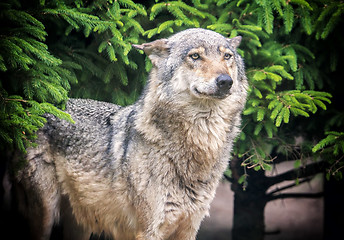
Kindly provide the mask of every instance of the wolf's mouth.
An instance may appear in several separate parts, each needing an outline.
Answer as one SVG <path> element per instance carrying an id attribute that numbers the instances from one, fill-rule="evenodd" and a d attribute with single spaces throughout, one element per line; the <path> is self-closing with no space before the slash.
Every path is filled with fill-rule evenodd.
<path id="1" fill-rule="evenodd" d="M 218 99 L 222 99 L 226 98 L 229 94 L 229 92 L 225 94 L 219 91 L 214 92 L 212 93 L 208 93 L 202 92 L 197 89 L 197 87 L 194 87 L 193 90 L 195 96 L 197 97 L 214 98 Z"/>
<path id="2" fill-rule="evenodd" d="M 205 95 L 207 94 L 200 92 L 195 86 L 194 91 L 195 92 L 199 95 Z"/>

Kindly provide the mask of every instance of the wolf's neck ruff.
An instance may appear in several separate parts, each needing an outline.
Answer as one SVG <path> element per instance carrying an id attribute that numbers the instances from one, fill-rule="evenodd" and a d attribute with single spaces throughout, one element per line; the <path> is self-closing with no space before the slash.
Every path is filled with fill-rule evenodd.
<path id="1" fill-rule="evenodd" d="M 142 108 L 136 124 L 137 130 L 142 134 L 144 138 L 152 143 L 159 145 L 164 150 L 167 146 L 169 150 L 166 153 L 174 164 L 178 171 L 186 172 L 185 176 L 197 178 L 208 178 L 212 177 L 214 167 L 220 163 L 220 157 L 225 150 L 227 142 L 227 136 L 230 131 L 233 131 L 232 126 L 236 124 L 234 118 L 238 112 L 229 112 L 228 102 L 216 99 L 212 100 L 204 100 L 194 99 L 186 104 L 180 104 L 178 99 L 169 98 L 168 100 L 159 94 L 161 91 L 162 86 L 151 81 L 147 94 L 140 103 Z M 174 151 L 170 150 L 172 146 Z"/>

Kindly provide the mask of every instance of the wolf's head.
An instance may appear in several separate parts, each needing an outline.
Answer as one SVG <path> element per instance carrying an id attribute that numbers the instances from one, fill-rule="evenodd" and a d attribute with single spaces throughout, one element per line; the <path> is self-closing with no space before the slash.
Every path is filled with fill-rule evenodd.
<path id="1" fill-rule="evenodd" d="M 240 36 L 229 39 L 213 31 L 198 28 L 186 30 L 178 33 L 167 39 L 161 39 L 148 43 L 133 46 L 144 51 L 150 59 L 153 65 L 153 70 L 159 82 L 171 92 L 179 94 L 187 94 L 196 99 L 224 99 L 232 93 L 236 91 L 241 91 L 240 82 L 245 80 L 244 67 L 241 57 L 237 54 L 236 49 L 242 40 Z"/>

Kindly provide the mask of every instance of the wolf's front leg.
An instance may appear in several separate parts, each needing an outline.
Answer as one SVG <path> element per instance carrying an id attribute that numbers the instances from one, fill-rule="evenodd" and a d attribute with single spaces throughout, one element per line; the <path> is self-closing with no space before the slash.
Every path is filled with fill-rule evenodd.
<path id="1" fill-rule="evenodd" d="M 198 227 L 193 226 L 193 223 L 191 222 L 185 222 L 181 224 L 180 224 L 176 230 L 169 236 L 164 239 L 168 240 L 195 240 L 197 235 Z"/>
<path id="2" fill-rule="evenodd" d="M 181 221 L 179 222 L 178 226 L 174 232 L 167 238 L 165 239 L 170 240 L 195 240 L 196 238 L 197 233 L 200 227 L 200 225 L 203 219 L 207 214 L 208 216 L 208 211 L 206 210 L 200 210 L 199 212 L 195 212 L 191 213 Z"/>
<path id="3" fill-rule="evenodd" d="M 153 233 L 151 232 L 139 232 L 136 236 L 135 240 L 195 240 L 196 238 L 197 232 L 201 222 L 202 218 L 193 218 L 189 217 L 191 218 L 186 218 L 181 221 L 181 222 L 174 224 L 176 225 L 170 224 L 162 224 L 159 229 L 159 230 Z"/>
<path id="4" fill-rule="evenodd" d="M 136 240 L 165 240 L 162 237 L 158 236 L 155 234 L 145 233 L 141 231 L 140 231 L 136 234 L 135 239 Z"/>
<path id="5" fill-rule="evenodd" d="M 148 211 L 143 214 L 139 215 L 139 225 L 137 231 L 135 235 L 135 240 L 165 240 L 164 235 L 163 237 L 159 228 L 162 224 L 163 223 L 154 218 L 154 216 L 159 216 L 159 213 L 155 212 L 155 214 L 149 213 L 151 214 L 146 214 L 150 212 Z M 150 217 L 146 216 L 149 215 Z"/>

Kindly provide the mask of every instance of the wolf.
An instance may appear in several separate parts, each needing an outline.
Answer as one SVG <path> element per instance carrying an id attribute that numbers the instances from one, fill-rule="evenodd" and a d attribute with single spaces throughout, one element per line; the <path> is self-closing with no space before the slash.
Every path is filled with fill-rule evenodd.
<path id="1" fill-rule="evenodd" d="M 69 99 L 65 110 L 76 123 L 71 123 L 46 114 L 47 124 L 37 132 L 37 147 L 28 148 L 25 158 L 27 163 L 15 176 L 14 186 L 19 202 L 19 208 L 29 220 L 32 239 L 49 239 L 54 225 L 59 223 L 63 227 L 63 239 L 89 239 L 92 233 L 104 234 L 116 240 L 194 240 L 203 218 L 208 215 L 209 207 L 220 179 L 228 164 L 234 140 L 240 132 L 241 116 L 246 100 L 248 84 L 246 78 L 243 60 L 236 50 L 242 40 L 240 36 L 229 39 L 213 31 L 199 28 L 195 28 L 179 32 L 166 39 L 159 39 L 151 42 L 133 46 L 147 55 L 153 64 L 144 92 L 135 104 L 123 107 L 108 103 L 84 99 Z"/>

